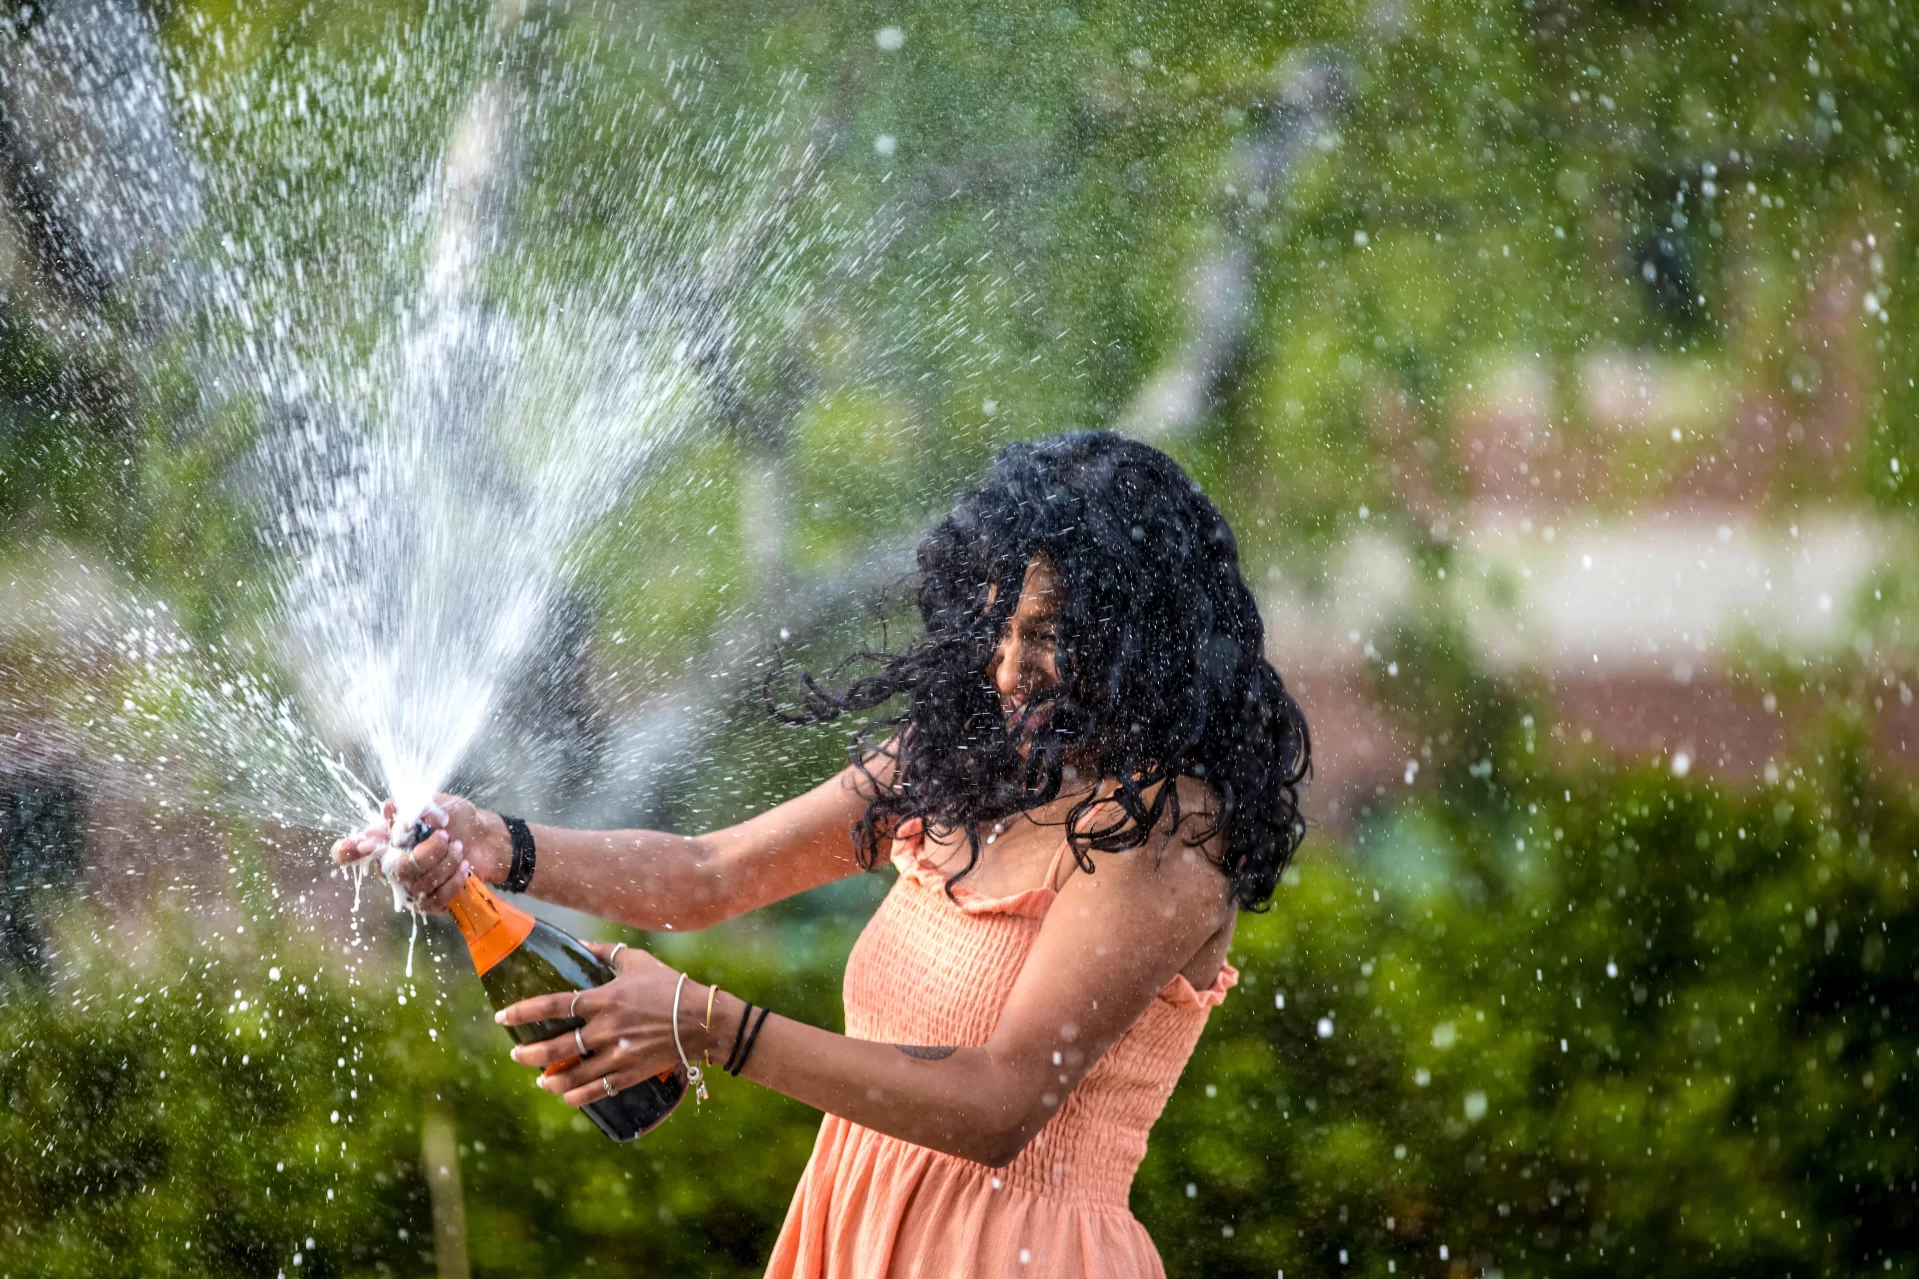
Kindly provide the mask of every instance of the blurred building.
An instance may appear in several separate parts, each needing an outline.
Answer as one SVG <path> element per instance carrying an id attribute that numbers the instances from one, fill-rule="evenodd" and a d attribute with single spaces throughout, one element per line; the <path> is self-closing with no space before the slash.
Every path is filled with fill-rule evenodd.
<path id="1" fill-rule="evenodd" d="M 1394 470 L 1405 506 L 1347 542 L 1323 588 L 1311 592 L 1274 577 L 1262 592 L 1275 660 L 1293 681 L 1314 728 L 1318 762 L 1313 814 L 1338 825 L 1370 797 L 1415 784 L 1435 745 L 1415 723 L 1388 710 L 1387 684 L 1420 676 L 1393 658 L 1396 638 L 1439 617 L 1458 618 L 1469 662 L 1544 699 L 1540 740 L 1744 782 L 1778 779 L 1796 735 L 1840 707 L 1857 708 L 1885 760 L 1919 765 L 1919 715 L 1913 707 L 1910 641 L 1880 594 L 1887 568 L 1915 550 L 1911 530 L 1865 507 L 1850 476 L 1866 446 L 1865 348 L 1878 329 L 1863 302 L 1883 264 L 1865 231 L 1819 270 L 1801 321 L 1800 349 L 1821 353 L 1805 391 L 1782 391 L 1699 360 L 1621 351 L 1589 355 L 1568 368 L 1525 357 L 1492 371 L 1452 428 L 1461 497 L 1448 497 L 1430 446 L 1397 449 Z M 1384 437 L 1399 429 L 1391 397 L 1383 396 L 1375 416 Z"/>

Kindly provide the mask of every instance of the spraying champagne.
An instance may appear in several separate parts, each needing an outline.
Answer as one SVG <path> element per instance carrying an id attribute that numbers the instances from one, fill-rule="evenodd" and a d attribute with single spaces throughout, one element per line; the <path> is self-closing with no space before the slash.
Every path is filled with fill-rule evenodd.
<path id="1" fill-rule="evenodd" d="M 497 1010 L 537 995 L 584 990 L 612 981 L 617 973 L 574 937 L 495 895 L 477 876 L 469 876 L 448 908 L 464 939 L 489 1000 Z M 654 1128 L 674 1110 L 685 1094 L 688 1080 L 684 1067 L 677 1066 L 581 1108 L 609 1138 L 626 1142 Z M 563 1018 L 507 1027 L 518 1043 L 532 1043 L 565 1035 L 584 1024 L 581 1018 Z M 431 835 L 426 823 L 416 820 L 409 828 L 395 832 L 394 847 L 407 850 Z M 573 1060 L 549 1065 L 548 1075 L 570 1068 Z"/>

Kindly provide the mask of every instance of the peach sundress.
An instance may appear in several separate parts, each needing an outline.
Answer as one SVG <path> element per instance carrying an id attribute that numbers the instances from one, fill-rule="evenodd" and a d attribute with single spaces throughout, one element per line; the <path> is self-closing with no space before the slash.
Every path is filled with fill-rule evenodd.
<path id="1" fill-rule="evenodd" d="M 1238 978 L 1229 963 L 1203 992 L 1178 974 L 1087 1074 L 1058 1111 L 1011 1164 L 998 1169 L 902 1141 L 832 1115 L 826 1117 L 769 1262 L 768 1279 L 941 1279 L 966 1275 L 983 1279 L 1122 1279 L 1165 1275 L 1157 1250 L 1127 1206 L 1130 1186 L 1154 1125 L 1210 1014 Z M 963 879 L 946 895 L 946 877 L 924 857 L 920 828 L 908 822 L 891 851 L 900 876 L 856 942 L 847 962 L 843 992 L 848 1035 L 886 1043 L 973 1046 L 987 1042 L 1057 891 L 1051 885 L 1068 850 L 1062 845 L 1042 886 L 1001 898 L 979 895 Z"/>

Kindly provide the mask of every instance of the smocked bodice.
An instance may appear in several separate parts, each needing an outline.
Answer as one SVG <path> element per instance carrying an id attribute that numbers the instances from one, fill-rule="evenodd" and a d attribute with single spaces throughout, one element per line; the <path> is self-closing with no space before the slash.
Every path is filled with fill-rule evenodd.
<path id="1" fill-rule="evenodd" d="M 962 879 L 947 896 L 947 877 L 926 859 L 918 830 L 910 823 L 892 849 L 900 877 L 858 939 L 845 967 L 844 1000 L 848 1035 L 896 1044 L 976 1046 L 989 1039 L 1049 908 L 1057 896 L 1050 884 L 999 898 L 976 893 Z M 993 1173 L 994 1183 L 1054 1198 L 1125 1208 L 1132 1178 L 1145 1153 L 1147 1137 L 1195 1046 L 1209 1012 L 1236 982 L 1237 971 L 1225 964 L 1209 988 L 1197 991 L 1183 975 L 1176 976 L 1085 1076 L 1053 1117 L 1013 1163 Z"/>

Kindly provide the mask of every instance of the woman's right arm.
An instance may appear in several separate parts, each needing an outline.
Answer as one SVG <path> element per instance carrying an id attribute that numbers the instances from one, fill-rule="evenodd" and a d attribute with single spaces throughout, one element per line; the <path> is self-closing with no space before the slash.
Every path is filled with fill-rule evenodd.
<path id="1" fill-rule="evenodd" d="M 644 930 L 688 931 L 705 928 L 770 903 L 860 872 L 849 831 L 866 807 L 858 789 L 860 774 L 850 767 L 814 789 L 735 826 L 693 837 L 649 830 L 583 831 L 529 823 L 538 854 L 530 895 Z M 393 877 L 429 911 L 443 910 L 462 883 L 466 867 L 490 884 L 505 880 L 511 861 L 510 839 L 501 817 L 457 796 L 436 797 L 441 812 L 426 815 L 434 835 L 394 867 Z M 341 862 L 367 850 L 368 835 L 336 844 L 334 857 Z M 870 764 L 882 783 L 890 776 L 891 761 L 882 755 Z"/>

